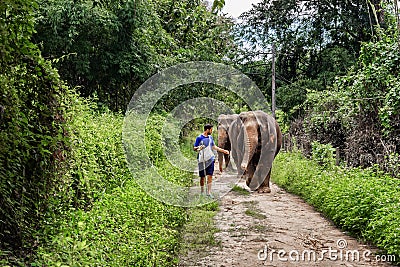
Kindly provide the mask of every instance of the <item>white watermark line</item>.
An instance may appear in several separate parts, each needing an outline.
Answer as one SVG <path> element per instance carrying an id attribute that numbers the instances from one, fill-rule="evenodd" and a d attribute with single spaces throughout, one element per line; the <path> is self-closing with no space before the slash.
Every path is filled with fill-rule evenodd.
<path id="1" fill-rule="evenodd" d="M 348 245 L 347 241 L 344 239 L 339 239 L 337 242 L 337 248 L 327 247 L 329 248 L 324 248 L 319 251 L 313 249 L 297 250 L 292 250 L 288 251 L 280 248 L 279 250 L 271 248 L 266 244 L 263 249 L 259 250 L 257 256 L 259 261 L 267 261 L 271 262 L 275 261 L 286 262 L 318 262 L 326 260 L 334 261 L 353 262 L 360 262 L 362 261 L 369 262 L 373 261 L 378 262 L 396 262 L 396 255 L 374 255 L 371 250 L 356 250 L 346 249 Z"/>

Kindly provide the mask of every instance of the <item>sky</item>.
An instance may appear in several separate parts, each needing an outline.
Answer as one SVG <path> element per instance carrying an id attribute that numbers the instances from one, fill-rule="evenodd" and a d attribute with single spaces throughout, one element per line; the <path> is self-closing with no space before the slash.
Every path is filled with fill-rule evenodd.
<path id="1" fill-rule="evenodd" d="M 223 13 L 227 13 L 231 16 L 235 18 L 239 17 L 242 13 L 251 9 L 253 3 L 254 4 L 262 1 L 260 0 L 225 0 L 225 5 L 223 9 L 222 10 Z"/>

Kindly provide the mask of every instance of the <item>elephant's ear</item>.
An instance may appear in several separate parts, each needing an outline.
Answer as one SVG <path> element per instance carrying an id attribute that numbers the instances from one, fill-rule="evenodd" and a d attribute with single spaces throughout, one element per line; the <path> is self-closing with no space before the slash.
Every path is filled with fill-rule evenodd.
<path id="1" fill-rule="evenodd" d="M 217 130 L 221 124 L 223 116 L 224 116 L 224 114 L 220 114 L 217 119 L 218 124 L 217 125 Z"/>
<path id="2" fill-rule="evenodd" d="M 237 129 L 234 129 L 238 131 L 236 132 L 240 132 L 240 130 L 242 127 L 242 122 L 239 116 L 237 118 L 233 120 L 233 122 L 229 125 L 231 126 Z"/>
<path id="3" fill-rule="evenodd" d="M 241 120 L 239 116 L 235 121 L 234 124 L 235 129 L 232 130 L 237 131 L 238 135 L 238 139 L 237 142 L 239 147 L 243 145 L 244 132 L 244 128 L 242 120 Z"/>
<path id="4" fill-rule="evenodd" d="M 237 120 L 241 120 L 239 121 L 244 122 L 247 120 L 249 113 L 250 112 L 241 112 L 238 117 Z"/>
<path id="5" fill-rule="evenodd" d="M 247 133 L 246 133 L 244 125 L 239 115 L 230 125 L 230 132 L 236 133 L 236 144 L 237 148 L 240 152 L 241 155 L 244 155 L 246 151 L 247 147 L 245 145 L 245 140 L 247 140 Z M 241 163 L 242 159 L 242 157 L 240 160 Z"/>
<path id="6" fill-rule="evenodd" d="M 261 131 L 262 135 L 261 142 L 262 146 L 268 147 L 271 149 L 276 150 L 277 146 L 277 131 L 276 127 L 275 120 L 273 117 L 266 113 L 261 111 L 256 111 L 258 112 L 255 112 L 260 131 Z"/>

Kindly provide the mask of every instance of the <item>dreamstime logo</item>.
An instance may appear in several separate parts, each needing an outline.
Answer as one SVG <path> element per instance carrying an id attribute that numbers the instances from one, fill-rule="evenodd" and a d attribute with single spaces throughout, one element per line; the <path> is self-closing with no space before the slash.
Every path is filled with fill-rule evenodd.
<path id="1" fill-rule="evenodd" d="M 337 246 L 339 249 L 343 249 L 347 248 L 348 244 L 346 240 L 344 239 L 339 239 L 337 242 Z"/>
<path id="2" fill-rule="evenodd" d="M 361 251 L 357 250 L 351 250 L 347 249 L 348 245 L 347 241 L 344 239 L 340 239 L 336 241 L 337 248 L 328 247 L 327 249 L 323 249 L 319 251 L 315 250 L 308 249 L 301 251 L 297 250 L 293 250 L 287 251 L 283 249 L 277 250 L 270 248 L 266 244 L 263 249 L 259 250 L 258 255 L 258 259 L 261 261 L 268 261 L 272 262 L 276 260 L 279 261 L 285 262 L 289 261 L 294 262 L 314 262 L 327 260 L 334 261 L 357 262 L 364 261 L 369 262 L 374 260 L 378 262 L 395 262 L 396 259 L 394 255 L 373 255 L 370 250 L 365 250 Z"/>
<path id="3" fill-rule="evenodd" d="M 190 62 L 171 67 L 153 76 L 140 86 L 131 100 L 128 106 L 124 120 L 122 138 L 128 166 L 133 176 L 140 187 L 155 198 L 165 203 L 177 206 L 183 206 L 187 207 L 199 205 L 199 186 L 183 187 L 171 182 L 162 175 L 152 163 L 146 150 L 145 139 L 146 124 L 151 112 L 158 102 L 172 90 L 180 86 L 201 83 L 210 84 L 225 88 L 244 100 L 251 110 L 269 110 L 265 97 L 256 85 L 248 77 L 232 67 L 223 64 L 208 62 Z M 220 114 L 229 114 L 236 113 L 224 103 L 211 98 L 193 98 L 179 104 L 166 118 L 162 132 L 162 143 L 164 147 L 164 153 L 172 165 L 184 171 L 194 171 L 197 165 L 196 161 L 185 158 L 180 151 L 178 142 L 180 133 L 185 124 L 197 118 L 208 118 L 216 121 Z M 220 181 L 218 191 L 220 197 L 229 192 L 232 187 L 237 181 L 237 176 L 235 181 Z M 260 167 L 259 177 L 265 177 L 270 169 Z M 260 158 L 267 156 L 262 150 Z"/>

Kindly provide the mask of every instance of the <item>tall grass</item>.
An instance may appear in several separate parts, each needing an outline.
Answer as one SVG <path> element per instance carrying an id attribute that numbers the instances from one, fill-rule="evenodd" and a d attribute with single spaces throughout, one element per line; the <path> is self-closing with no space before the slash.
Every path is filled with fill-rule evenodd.
<path id="1" fill-rule="evenodd" d="M 123 116 L 106 111 L 96 112 L 94 107 L 85 102 L 71 111 L 71 126 L 70 130 L 72 145 L 68 167 L 63 174 L 67 190 L 60 192 L 59 203 L 54 202 L 54 208 L 47 213 L 47 222 L 38 233 L 41 241 L 38 248 L 37 259 L 33 265 L 42 266 L 173 266 L 177 264 L 177 253 L 179 249 L 180 230 L 187 219 L 187 214 L 184 208 L 170 206 L 159 202 L 151 197 L 136 184 L 127 166 L 122 144 L 122 132 Z M 157 169 L 165 168 L 164 172 L 173 177 L 170 179 L 182 180 L 184 175 L 169 165 L 164 156 L 158 155 Z M 149 131 L 147 137 L 151 151 L 159 151 L 161 144 L 157 131 Z M 152 116 L 149 121 L 149 129 L 156 129 L 163 121 L 162 116 Z M 57 204 L 64 208 L 57 211 Z M 65 204 L 61 200 L 70 202 Z"/>
<path id="2" fill-rule="evenodd" d="M 395 256 L 398 261 L 400 260 L 400 180 L 373 169 L 347 169 L 336 166 L 329 167 L 325 166 L 320 166 L 317 162 L 308 160 L 298 153 L 279 153 L 274 164 L 272 178 L 274 182 L 291 192 L 300 196 L 327 216 L 337 225 L 354 235 L 375 245 L 386 253 Z"/>

